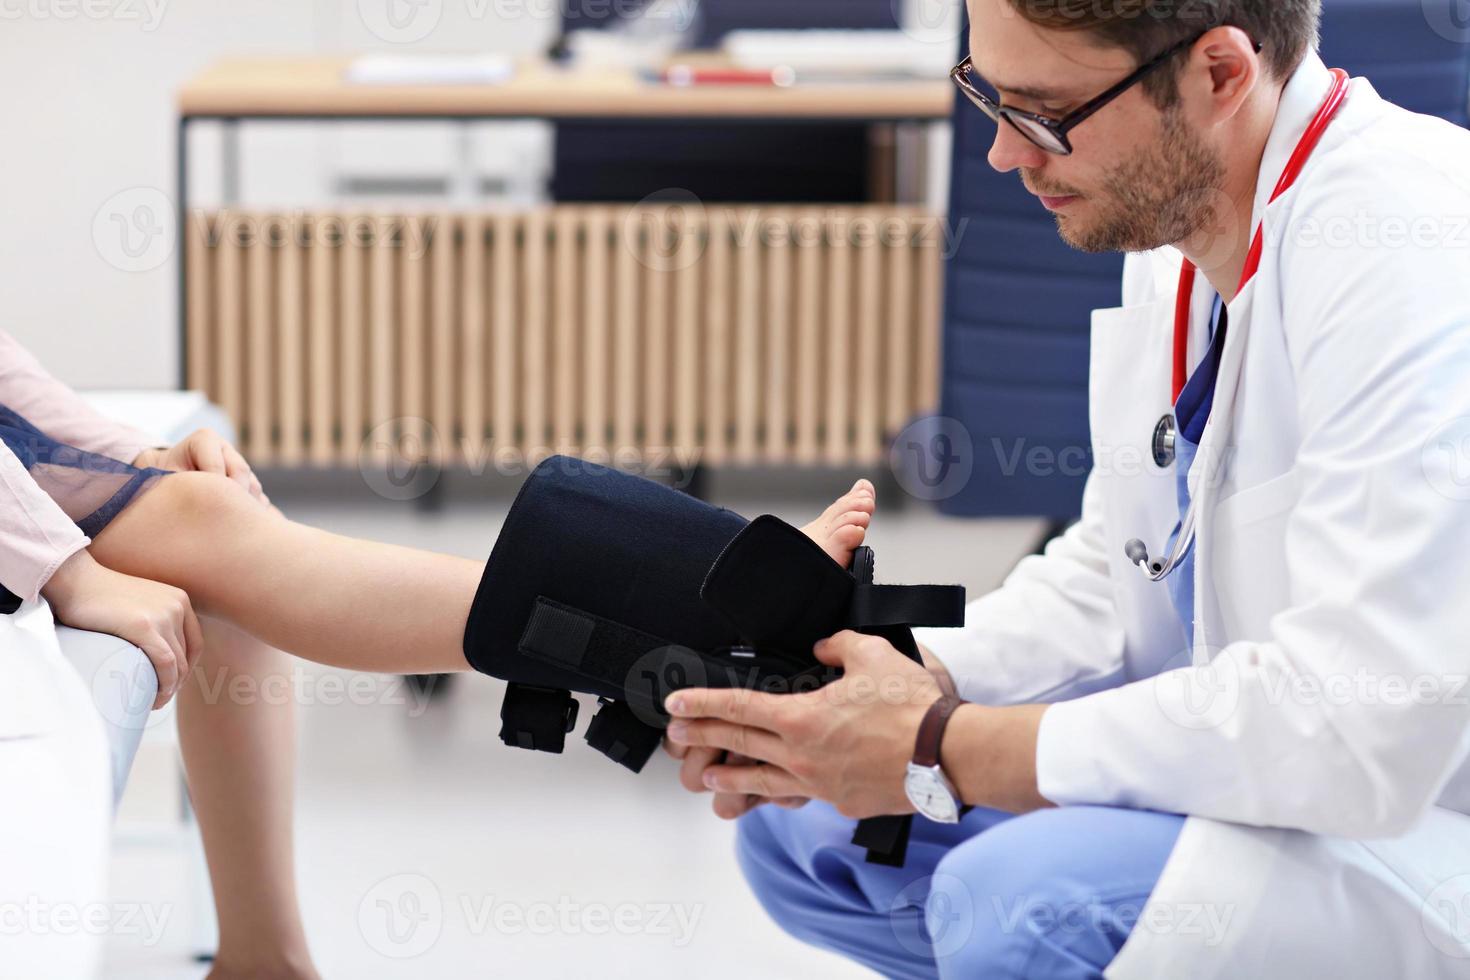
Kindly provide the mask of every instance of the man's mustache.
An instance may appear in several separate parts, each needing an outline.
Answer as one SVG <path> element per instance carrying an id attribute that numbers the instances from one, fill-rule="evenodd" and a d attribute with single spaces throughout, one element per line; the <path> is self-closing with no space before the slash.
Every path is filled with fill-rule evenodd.
<path id="1" fill-rule="evenodd" d="M 1021 176 L 1022 182 L 1026 189 L 1034 195 L 1052 197 L 1059 197 L 1080 196 L 1079 192 L 1071 188 L 1042 186 L 1033 177 L 1022 171 Z"/>

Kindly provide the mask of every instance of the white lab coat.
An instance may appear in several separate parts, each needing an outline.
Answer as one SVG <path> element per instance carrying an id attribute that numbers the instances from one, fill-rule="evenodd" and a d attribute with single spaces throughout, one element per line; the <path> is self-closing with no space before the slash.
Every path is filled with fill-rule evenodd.
<path id="1" fill-rule="evenodd" d="M 1315 53 L 1290 79 L 1263 160 L 1253 223 L 1264 216 L 1267 245 L 1258 275 L 1231 304 L 1214 410 L 1190 478 L 1200 505 L 1195 567 L 1196 629 L 1187 639 L 1163 583 L 1151 583 L 1125 559 L 1125 542 L 1138 536 L 1158 555 L 1178 518 L 1174 475 L 1151 462 L 1151 431 L 1170 405 L 1169 372 L 1179 255 L 1173 248 L 1127 258 L 1122 307 L 1094 313 L 1090 386 L 1095 469 L 1086 487 L 1082 520 L 1038 557 L 1024 560 L 1000 590 L 971 603 L 964 629 L 919 631 L 970 700 L 986 703 L 1055 702 L 1043 718 L 1037 756 L 1040 791 L 1054 802 L 1147 808 L 1190 815 L 1144 915 L 1107 975 L 1118 977 L 1470 977 L 1470 493 L 1470 132 L 1389 105 L 1361 78 L 1292 191 L 1265 207 L 1287 160 L 1332 82 Z M 1213 288 L 1199 276 L 1192 311 L 1208 317 Z"/>

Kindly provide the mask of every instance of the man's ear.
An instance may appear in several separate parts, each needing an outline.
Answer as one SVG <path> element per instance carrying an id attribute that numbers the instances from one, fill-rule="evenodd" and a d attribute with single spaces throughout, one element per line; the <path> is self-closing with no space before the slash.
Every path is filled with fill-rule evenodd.
<path id="1" fill-rule="evenodd" d="M 1182 93 L 1193 105 L 1203 107 L 1209 124 L 1221 122 L 1236 114 L 1260 81 L 1263 71 L 1262 63 L 1249 36 L 1239 28 L 1222 25 L 1206 33 L 1194 47 L 1190 62 L 1181 81 Z"/>

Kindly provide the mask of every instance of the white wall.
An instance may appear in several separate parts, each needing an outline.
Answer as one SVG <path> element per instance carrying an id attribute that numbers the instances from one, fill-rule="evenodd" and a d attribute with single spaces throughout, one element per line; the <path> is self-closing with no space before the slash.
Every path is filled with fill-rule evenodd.
<path id="1" fill-rule="evenodd" d="M 177 356 L 171 216 L 137 206 L 171 207 L 174 182 L 174 91 L 214 59 L 231 54 L 335 53 L 370 49 L 531 51 L 547 43 L 556 23 L 543 14 L 555 4 L 533 0 L 508 5 L 488 0 L 421 0 L 439 18 L 426 36 L 411 44 L 390 44 L 372 33 L 390 2 L 410 11 L 409 0 L 0 0 L 0 219 L 0 325 L 33 350 L 57 375 L 76 386 L 172 387 Z M 318 186 L 317 160 L 331 151 L 331 138 L 274 127 L 246 140 L 249 200 L 275 200 L 291 175 Z M 165 232 L 134 259 L 119 251 L 121 226 L 130 219 Z M 201 133 L 197 187 L 214 185 L 212 134 Z M 496 17 L 495 9 L 527 11 L 520 16 Z M 136 227 L 130 232 L 135 249 L 145 241 Z M 137 272 L 120 266 L 153 266 Z"/>
<path id="2" fill-rule="evenodd" d="M 171 388 L 177 381 L 174 231 L 175 90 L 220 56 L 356 52 L 369 49 L 530 52 L 544 48 L 557 31 L 554 0 L 0 0 L 0 218 L 0 327 L 13 333 L 62 379 L 79 387 Z M 250 125 L 242 142 L 243 204 L 296 206 L 331 198 L 337 172 L 346 161 L 373 158 L 388 171 L 420 168 L 451 159 L 457 144 L 449 125 L 307 127 Z M 219 183 L 218 132 L 204 126 L 192 139 L 192 204 L 208 203 Z M 954 35 L 960 0 L 902 0 L 911 23 L 946 45 Z M 474 157 L 489 162 L 508 145 L 535 145 L 536 133 L 508 129 L 476 126 Z"/>

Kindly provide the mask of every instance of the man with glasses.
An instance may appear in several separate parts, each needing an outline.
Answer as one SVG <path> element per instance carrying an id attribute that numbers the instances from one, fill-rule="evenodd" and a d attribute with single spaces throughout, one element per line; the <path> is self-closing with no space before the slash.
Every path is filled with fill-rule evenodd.
<path id="1" fill-rule="evenodd" d="M 1367 81 L 1329 71 L 1315 52 L 1320 0 L 969 0 L 971 54 L 953 72 L 961 91 L 998 124 L 990 164 L 1017 174 L 1076 249 L 1127 251 L 1122 307 L 1093 315 L 1091 413 L 1095 461 L 1078 524 L 969 608 L 963 630 L 921 632 L 926 666 L 909 663 L 883 640 L 846 631 L 817 645 L 817 657 L 845 671 L 839 682 L 809 695 L 687 690 L 670 696 L 669 747 L 690 790 L 714 790 L 716 813 L 739 818 L 739 860 L 760 901 L 791 934 L 894 977 L 1470 977 L 1470 618 L 1463 610 L 1470 591 L 1470 234 L 1470 133 L 1383 102 Z M 917 812 L 904 868 L 867 863 L 851 841 L 854 818 Z"/>

